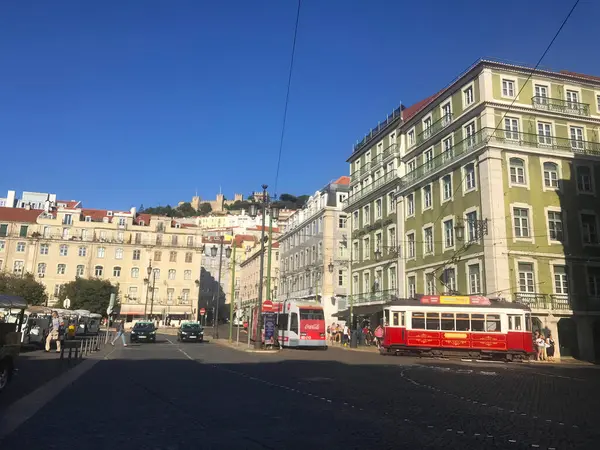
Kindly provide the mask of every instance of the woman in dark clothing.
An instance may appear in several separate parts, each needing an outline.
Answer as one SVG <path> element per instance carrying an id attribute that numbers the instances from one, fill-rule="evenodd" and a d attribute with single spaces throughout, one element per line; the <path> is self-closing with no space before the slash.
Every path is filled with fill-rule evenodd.
<path id="1" fill-rule="evenodd" d="M 549 362 L 554 360 L 555 346 L 555 342 L 552 337 L 551 333 L 549 331 L 546 341 L 547 346 L 546 351 Z"/>

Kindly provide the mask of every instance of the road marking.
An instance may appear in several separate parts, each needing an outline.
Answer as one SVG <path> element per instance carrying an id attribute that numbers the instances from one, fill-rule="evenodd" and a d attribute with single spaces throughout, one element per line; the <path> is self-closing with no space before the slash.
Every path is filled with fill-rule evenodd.
<path id="1" fill-rule="evenodd" d="M 54 379 L 47 382 L 31 393 L 10 405 L 10 413 L 0 418 L 0 440 L 12 432 L 22 424 L 33 416 L 41 409 L 79 378 L 87 372 L 96 364 L 102 360 L 89 358 L 83 361 L 75 367 Z"/>
<path id="2" fill-rule="evenodd" d="M 189 360 L 194 361 L 196 360 L 190 356 L 187 352 L 180 348 L 177 349 L 186 356 Z"/>

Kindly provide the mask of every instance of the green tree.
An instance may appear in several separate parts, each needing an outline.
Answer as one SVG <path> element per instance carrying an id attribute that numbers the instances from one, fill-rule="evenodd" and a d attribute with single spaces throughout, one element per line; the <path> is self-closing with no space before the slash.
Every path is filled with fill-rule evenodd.
<path id="1" fill-rule="evenodd" d="M 193 208 L 189 202 L 184 202 L 177 208 L 180 213 L 181 213 L 182 217 L 191 217 L 197 215 L 197 211 Z"/>
<path id="2" fill-rule="evenodd" d="M 206 203 L 202 203 L 199 208 L 199 213 L 202 215 L 208 215 L 212 210 L 210 203 L 204 202 Z"/>
<path id="3" fill-rule="evenodd" d="M 94 313 L 105 314 L 110 301 L 110 297 L 111 293 L 118 294 L 118 286 L 111 285 L 110 281 L 96 278 L 87 279 L 78 277 L 64 286 L 59 297 L 61 301 L 68 297 L 71 301 L 70 309 L 84 309 Z"/>
<path id="4" fill-rule="evenodd" d="M 12 295 L 21 297 L 26 301 L 28 305 L 46 305 L 48 297 L 44 285 L 35 280 L 35 278 L 32 273 L 27 273 L 22 276 L 19 276 L 8 273 L 0 273 L 0 293 L 8 295 Z"/>
<path id="5" fill-rule="evenodd" d="M 294 203 L 297 201 L 297 197 L 293 195 L 285 193 L 279 196 L 279 200 L 282 202 L 289 202 Z"/>

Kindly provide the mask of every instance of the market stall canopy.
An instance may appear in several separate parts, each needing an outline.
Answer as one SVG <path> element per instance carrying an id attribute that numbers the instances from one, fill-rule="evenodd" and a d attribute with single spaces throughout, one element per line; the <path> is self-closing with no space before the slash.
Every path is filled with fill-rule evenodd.
<path id="1" fill-rule="evenodd" d="M 31 306 L 27 308 L 28 313 L 39 314 L 50 314 L 52 311 L 52 309 L 48 307 L 42 306 Z"/>
<path id="2" fill-rule="evenodd" d="M 22 297 L 8 295 L 0 294 L 0 308 L 12 308 L 24 309 L 28 306 L 26 302 Z"/>

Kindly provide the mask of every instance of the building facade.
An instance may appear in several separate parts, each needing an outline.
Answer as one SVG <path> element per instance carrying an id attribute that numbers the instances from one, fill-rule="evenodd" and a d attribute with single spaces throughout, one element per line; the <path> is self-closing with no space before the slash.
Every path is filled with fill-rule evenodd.
<path id="1" fill-rule="evenodd" d="M 452 293 L 485 295 L 522 303 L 532 307 L 538 328 L 550 331 L 557 342 L 557 350 L 590 360 L 600 358 L 600 241 L 598 233 L 600 206 L 598 200 L 600 169 L 600 78 L 565 72 L 550 72 L 490 61 L 479 61 L 444 90 L 424 102 L 400 127 L 401 178 L 396 182 L 398 235 L 402 244 L 398 259 L 400 295 Z"/>
<path id="2" fill-rule="evenodd" d="M 248 245 L 245 246 L 243 260 L 240 264 L 239 287 L 239 292 L 240 304 L 242 308 L 254 308 L 257 304 L 260 279 L 260 266 L 261 247 L 259 239 L 253 247 Z M 265 244 L 264 267 L 262 283 L 263 283 L 263 295 L 262 301 L 269 300 L 277 300 L 279 287 L 279 276 L 280 270 L 279 266 L 280 254 L 279 242 L 274 240 L 272 244 L 271 255 L 271 263 L 270 280 L 268 278 L 268 244 Z M 268 285 L 270 281 L 270 291 Z"/>
<path id="3" fill-rule="evenodd" d="M 325 316 L 328 325 L 335 321 L 334 314 L 338 312 L 338 308 L 344 309 L 349 293 L 348 285 L 350 242 L 348 216 L 342 209 L 342 205 L 348 198 L 350 178 L 345 176 L 329 184 L 309 198 L 304 207 L 293 214 L 287 219 L 284 231 L 280 238 L 281 260 L 280 258 L 281 292 L 282 298 L 311 299 L 320 301 L 324 307 Z"/>
<path id="4" fill-rule="evenodd" d="M 169 218 L 137 214 L 134 207 L 129 211 L 115 211 L 57 206 L 51 209 L 41 210 L 0 208 L 0 269 L 17 274 L 32 272 L 40 282 L 46 286 L 50 305 L 56 305 L 63 285 L 79 277 L 93 277 L 106 279 L 119 286 L 119 298 L 122 315 L 141 315 L 152 310 L 153 315 L 194 315 L 196 311 L 202 252 L 200 230 L 194 227 L 184 226 Z"/>

